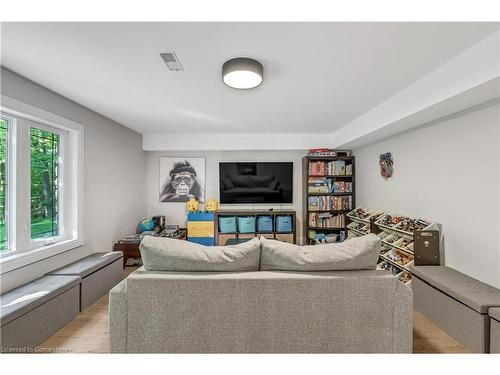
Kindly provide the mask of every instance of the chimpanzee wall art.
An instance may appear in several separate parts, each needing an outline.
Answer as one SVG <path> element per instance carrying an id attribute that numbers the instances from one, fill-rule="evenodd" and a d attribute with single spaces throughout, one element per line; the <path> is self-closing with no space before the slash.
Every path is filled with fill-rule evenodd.
<path id="1" fill-rule="evenodd" d="M 160 194 L 159 198 L 160 202 L 185 202 L 189 200 L 190 196 L 194 196 L 199 202 L 205 202 L 205 158 L 182 158 L 160 157 L 160 169 L 159 173 L 160 181 Z"/>

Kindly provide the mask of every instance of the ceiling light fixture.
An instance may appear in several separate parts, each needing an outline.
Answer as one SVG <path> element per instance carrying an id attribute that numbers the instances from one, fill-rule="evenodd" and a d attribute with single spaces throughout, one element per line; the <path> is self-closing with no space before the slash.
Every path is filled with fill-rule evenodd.
<path id="1" fill-rule="evenodd" d="M 242 57 L 231 59 L 222 64 L 222 75 L 223 81 L 227 86 L 238 89 L 250 89 L 259 86 L 263 80 L 263 67 L 261 63 L 253 59 Z"/>

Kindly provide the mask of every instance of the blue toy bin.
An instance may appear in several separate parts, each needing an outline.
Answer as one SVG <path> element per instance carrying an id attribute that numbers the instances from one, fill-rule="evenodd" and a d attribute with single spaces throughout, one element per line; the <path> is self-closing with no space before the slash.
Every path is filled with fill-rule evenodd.
<path id="1" fill-rule="evenodd" d="M 276 216 L 276 232 L 282 232 L 280 233 L 287 232 L 292 232 L 292 216 L 288 215 L 284 216 Z"/>
<path id="2" fill-rule="evenodd" d="M 273 230 L 273 221 L 272 216 L 268 215 L 257 216 L 257 231 L 260 232 L 272 232 Z"/>
<path id="3" fill-rule="evenodd" d="M 253 216 L 242 216 L 237 218 L 238 224 L 238 232 L 241 233 L 254 233 L 255 231 L 255 217 Z"/>
<path id="4" fill-rule="evenodd" d="M 218 218 L 219 232 L 222 233 L 236 233 L 236 217 L 234 216 L 219 216 Z"/>

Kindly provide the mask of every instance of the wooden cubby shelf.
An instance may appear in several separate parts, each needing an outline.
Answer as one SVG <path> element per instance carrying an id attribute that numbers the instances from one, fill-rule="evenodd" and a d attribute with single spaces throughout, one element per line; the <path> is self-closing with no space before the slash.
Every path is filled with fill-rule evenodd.
<path id="1" fill-rule="evenodd" d="M 264 236 L 264 237 L 278 240 L 295 244 L 296 242 L 296 211 L 290 210 L 221 210 L 215 213 L 214 223 L 215 227 L 215 245 L 225 245 L 226 241 L 230 239 L 236 239 L 258 237 Z M 219 227 L 219 216 L 234 217 L 255 217 L 256 224 L 254 232 L 248 233 L 241 233 L 237 230 L 236 232 L 220 232 Z M 276 225 L 276 216 L 290 216 L 292 224 L 291 231 L 278 231 Z M 272 216 L 272 230 L 263 232 L 258 230 L 257 225 L 257 218 L 260 216 Z"/>

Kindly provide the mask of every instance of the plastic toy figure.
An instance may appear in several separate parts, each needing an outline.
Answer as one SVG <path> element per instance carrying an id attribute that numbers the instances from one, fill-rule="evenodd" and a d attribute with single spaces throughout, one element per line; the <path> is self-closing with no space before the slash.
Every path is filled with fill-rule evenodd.
<path id="1" fill-rule="evenodd" d="M 187 202 L 186 205 L 188 211 L 191 212 L 195 212 L 199 210 L 199 203 L 194 196 L 190 196 L 190 198 Z"/>
<path id="2" fill-rule="evenodd" d="M 217 211 L 218 207 L 218 204 L 215 198 L 212 198 L 208 199 L 205 205 L 205 210 L 209 212 L 213 212 Z"/>

